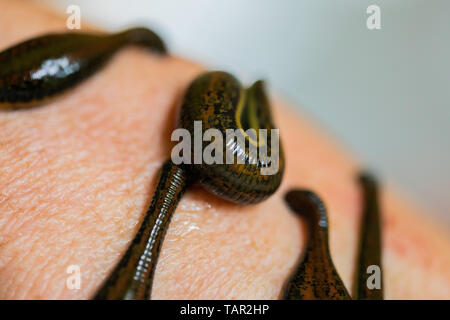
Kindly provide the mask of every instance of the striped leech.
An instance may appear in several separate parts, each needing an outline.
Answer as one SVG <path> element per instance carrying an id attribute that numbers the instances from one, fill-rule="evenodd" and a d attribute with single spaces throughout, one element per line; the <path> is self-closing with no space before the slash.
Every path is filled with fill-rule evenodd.
<path id="1" fill-rule="evenodd" d="M 361 173 L 358 178 L 362 193 L 363 204 L 360 234 L 359 249 L 356 264 L 352 296 L 351 298 L 333 263 L 328 245 L 328 220 L 326 208 L 319 196 L 313 192 L 308 190 L 294 189 L 287 192 L 285 196 L 285 200 L 291 210 L 305 219 L 308 227 L 308 237 L 306 248 L 292 274 L 286 282 L 281 294 L 280 299 L 295 300 L 307 299 L 311 300 L 322 299 L 345 300 L 353 299 L 378 300 L 383 299 L 382 273 L 379 274 L 379 288 L 369 288 L 368 281 L 370 276 L 367 272 L 369 266 L 377 266 L 381 269 L 381 244 L 380 211 L 378 203 L 377 186 L 375 179 L 367 173 Z"/>
<path id="2" fill-rule="evenodd" d="M 38 105 L 80 82 L 95 72 L 118 50 L 124 46 L 132 44 L 145 47 L 158 54 L 166 54 L 166 49 L 164 43 L 154 32 L 144 28 L 135 28 L 112 35 L 102 34 L 74 33 L 49 34 L 28 40 L 5 50 L 0 53 L 0 109 L 19 109 Z"/>
<path id="3" fill-rule="evenodd" d="M 234 157 L 243 156 L 243 163 L 226 164 L 226 149 L 223 153 L 223 164 L 209 164 L 176 165 L 168 159 L 163 166 L 152 202 L 145 216 L 137 235 L 121 260 L 96 295 L 95 299 L 147 299 L 150 295 L 153 276 L 162 242 L 172 215 L 180 199 L 188 186 L 196 181 L 207 190 L 227 200 L 241 204 L 254 204 L 262 201 L 274 193 L 280 184 L 284 169 L 284 158 L 280 147 L 279 152 L 279 171 L 273 175 L 262 175 L 260 169 L 270 164 L 259 159 L 254 164 L 248 146 L 241 148 L 242 144 L 227 141 L 224 145 Z M 181 108 L 180 126 L 190 131 L 191 137 L 195 137 L 194 121 L 201 121 L 204 131 L 214 127 L 224 134 L 227 128 L 247 129 L 241 123 L 252 123 L 259 128 L 268 129 L 267 139 L 271 138 L 270 131 L 273 127 L 267 98 L 264 92 L 262 82 L 258 81 L 248 89 L 243 89 L 238 81 L 230 74 L 223 72 L 208 72 L 195 79 L 187 90 Z M 274 151 L 267 145 L 268 154 Z M 196 152 L 192 143 L 192 155 Z M 249 141 L 258 145 L 259 141 Z"/>
<path id="4" fill-rule="evenodd" d="M 95 295 L 94 299 L 146 299 L 150 297 L 153 276 L 162 242 L 172 215 L 180 199 L 189 185 L 197 183 L 212 193 L 225 199 L 240 204 L 254 204 L 262 201 L 275 192 L 280 184 L 284 170 L 284 157 L 280 146 L 276 151 L 268 144 L 263 145 L 271 159 L 256 159 L 250 148 L 250 143 L 259 148 L 263 141 L 271 141 L 272 121 L 268 99 L 264 91 L 263 82 L 258 81 L 248 88 L 243 88 L 237 79 L 225 72 L 216 71 L 202 74 L 191 83 L 184 96 L 179 124 L 195 136 L 194 121 L 201 121 L 204 132 L 213 127 L 226 136 L 226 129 L 237 129 L 248 142 L 244 145 L 228 140 L 224 141 L 223 164 L 186 164 L 176 165 L 168 159 L 162 167 L 151 204 L 134 239 L 117 265 Z M 4 109 L 19 109 L 37 105 L 73 86 L 96 71 L 118 50 L 126 45 L 141 45 L 158 54 L 166 54 L 165 45 L 155 33 L 142 27 L 115 34 L 102 35 L 79 33 L 49 34 L 29 40 L 0 53 L 0 107 Z M 246 134 L 246 130 L 251 128 L 257 132 L 261 129 L 267 129 L 267 139 L 259 139 Z M 270 167 L 273 157 L 278 163 L 278 171 L 271 175 L 263 175 L 260 169 Z M 231 164 L 226 160 L 229 153 L 235 161 Z"/>
<path id="5" fill-rule="evenodd" d="M 151 292 L 152 280 L 163 239 L 172 215 L 185 191 L 192 183 L 197 183 L 214 194 L 230 201 L 241 204 L 254 204 L 264 200 L 276 191 L 281 182 L 285 164 L 283 152 L 280 144 L 278 154 L 267 145 L 267 154 L 278 160 L 278 172 L 273 175 L 262 175 L 260 169 L 269 166 L 268 160 L 254 160 L 248 146 L 242 147 L 235 142 L 225 143 L 224 158 L 228 149 L 235 158 L 239 156 L 242 162 L 231 164 L 207 164 L 176 165 L 169 159 L 163 164 L 151 204 L 135 237 L 120 261 L 94 296 L 95 299 L 149 299 Z M 136 28 L 114 34 L 72 33 L 50 34 L 37 37 L 14 46 L 0 53 L 0 109 L 22 109 L 37 106 L 76 85 L 98 70 L 121 48 L 128 45 L 139 45 L 156 54 L 165 55 L 167 50 L 162 40 L 153 32 L 145 28 Z M 267 129 L 267 140 L 271 139 L 270 129 L 274 128 L 270 112 L 270 107 L 262 82 L 258 81 L 246 89 L 230 74 L 223 72 L 207 72 L 195 79 L 186 91 L 181 108 L 180 125 L 194 135 L 194 121 L 201 121 L 203 129 L 216 128 L 223 133 L 230 128 L 243 132 L 247 129 Z M 248 143 L 260 146 L 261 141 L 242 133 Z M 329 269 L 335 277 L 339 278 L 329 258 Z M 317 213 L 325 207 L 319 210 L 313 204 L 308 211 Z M 314 197 L 310 195 L 302 198 L 308 203 Z M 295 293 L 282 296 L 289 299 L 295 297 Z M 292 287 L 296 277 L 288 283 L 287 288 Z M 361 262 L 371 257 L 361 255 Z M 327 252 L 322 252 L 322 258 L 326 256 Z"/>

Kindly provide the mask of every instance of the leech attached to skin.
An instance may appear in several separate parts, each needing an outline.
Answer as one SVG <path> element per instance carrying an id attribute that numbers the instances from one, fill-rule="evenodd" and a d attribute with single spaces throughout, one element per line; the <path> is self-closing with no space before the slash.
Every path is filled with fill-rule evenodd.
<path id="1" fill-rule="evenodd" d="M 207 190 L 227 200 L 241 204 L 251 204 L 261 202 L 275 192 L 280 184 L 284 169 L 284 158 L 281 147 L 278 152 L 279 168 L 277 173 L 272 175 L 261 175 L 261 168 L 270 166 L 260 158 L 256 163 L 252 163 L 251 155 L 247 143 L 244 149 L 233 140 L 224 144 L 223 156 L 223 164 L 206 164 L 174 165 L 170 159 L 163 166 L 160 179 L 156 188 L 151 207 L 147 212 L 141 227 L 132 244 L 94 298 L 99 299 L 146 299 L 150 298 L 154 270 L 156 266 L 160 248 L 171 217 L 181 197 L 189 183 L 197 182 Z M 273 127 L 268 101 L 260 81 L 245 91 L 233 76 L 224 72 L 210 72 L 201 75 L 192 82 L 185 95 L 181 110 L 180 126 L 188 130 L 192 138 L 196 136 L 194 121 L 200 121 L 204 131 L 214 128 L 225 134 L 226 129 L 247 129 L 242 123 L 248 124 L 253 122 L 255 130 L 262 128 L 269 129 L 268 134 L 270 140 L 270 131 Z M 234 156 L 234 164 L 226 164 L 227 149 Z M 240 164 L 236 162 L 237 155 L 244 156 L 244 162 Z M 192 163 L 194 163 L 195 146 L 191 144 Z M 269 155 L 278 151 L 267 146 Z M 203 142 L 202 150 L 209 143 Z M 252 143 L 259 144 L 259 140 Z"/>
<path id="2" fill-rule="evenodd" d="M 331 258 L 328 243 L 328 219 L 325 206 L 320 198 L 314 193 L 310 191 L 300 190 L 291 190 L 286 194 L 285 199 L 288 205 L 294 213 L 302 216 L 307 220 L 308 232 L 308 238 L 305 251 L 302 256 L 298 265 L 292 275 L 288 280 L 282 292 L 281 299 L 294 300 L 304 299 L 313 300 L 322 299 L 345 300 L 351 299 L 349 294 L 337 272 Z"/>
<path id="3" fill-rule="evenodd" d="M 49 34 L 34 38 L 9 48 L 0 53 L 0 109 L 16 109 L 34 106 L 75 85 L 96 71 L 118 50 L 127 45 L 139 45 L 147 48 L 154 53 L 166 54 L 165 46 L 161 39 L 152 31 L 144 28 L 135 28 L 115 34 L 92 34 L 75 32 L 71 33 Z"/>
<path id="4" fill-rule="evenodd" d="M 148 298 L 156 263 L 165 233 L 177 204 L 184 193 L 188 184 L 188 180 L 184 170 L 172 164 L 169 160 L 163 165 L 153 199 L 136 236 L 118 265 L 98 292 L 95 297 L 97 299 L 135 299 L 144 297 Z"/>
<path id="5" fill-rule="evenodd" d="M 193 81 L 185 94 L 181 110 L 180 127 L 188 130 L 191 136 L 195 136 L 194 120 L 201 122 L 203 130 L 218 129 L 225 137 L 227 128 L 242 132 L 246 142 L 245 147 L 232 140 L 224 142 L 223 164 L 174 164 L 170 159 L 163 164 L 152 201 L 137 234 L 120 261 L 95 295 L 95 299 L 148 299 L 151 293 L 152 281 L 162 243 L 172 215 L 179 201 L 190 184 L 195 182 L 200 184 L 207 190 L 227 200 L 242 204 L 259 203 L 275 192 L 280 185 L 284 170 L 284 156 L 280 145 L 278 150 L 265 145 L 270 159 L 255 159 L 250 149 L 250 144 L 261 148 L 264 141 L 243 133 L 248 129 L 267 129 L 267 140 L 271 140 L 272 121 L 269 103 L 260 80 L 247 89 L 243 88 L 237 79 L 225 72 L 207 72 Z M 163 41 L 152 31 L 142 28 L 137 28 L 111 35 L 78 33 L 49 34 L 23 42 L 0 53 L 0 109 L 17 109 L 35 106 L 74 86 L 101 68 L 116 51 L 127 45 L 138 45 L 148 48 L 152 52 L 165 55 L 166 51 Z M 295 190 L 287 193 L 286 200 L 293 211 L 306 217 L 309 223 L 309 239 L 303 259 L 286 285 L 282 295 L 286 299 L 350 299 L 349 295 L 332 262 L 328 246 L 328 225 L 325 207 L 317 195 L 309 191 Z M 382 298 L 382 291 L 368 291 L 366 285 L 366 269 L 368 265 L 381 265 L 379 213 L 375 182 L 365 175 L 361 179 L 365 202 L 355 292 L 357 298 Z M 272 159 L 277 159 L 278 172 L 271 175 L 262 174 L 260 170 L 274 164 Z M 196 163 L 194 155 L 194 144 L 191 144 L 191 163 Z M 233 164 L 226 164 L 228 153 L 234 158 Z M 208 142 L 202 141 L 202 151 Z"/>
<path id="6" fill-rule="evenodd" d="M 208 72 L 195 79 L 186 92 L 181 110 L 180 127 L 188 130 L 192 137 L 196 136 L 194 121 L 201 122 L 203 129 L 201 135 L 209 129 L 217 129 L 224 137 L 228 128 L 241 133 L 247 143 L 243 145 L 236 142 L 234 138 L 225 141 L 221 156 L 223 164 L 185 164 L 175 165 L 170 159 L 163 165 L 153 199 L 136 236 L 118 264 L 95 295 L 95 299 L 146 299 L 150 298 L 153 275 L 163 239 L 171 217 L 180 199 L 190 183 L 197 182 L 209 191 L 227 200 L 242 204 L 249 204 L 261 202 L 275 192 L 280 184 L 284 170 L 284 158 L 281 147 L 274 149 L 264 142 L 271 141 L 273 125 L 268 101 L 261 81 L 257 82 L 248 89 L 244 89 L 236 78 L 226 72 Z M 138 28 L 111 35 L 100 35 L 81 33 L 49 34 L 23 42 L 0 53 L 0 109 L 18 109 L 37 105 L 75 85 L 99 69 L 114 53 L 125 45 L 136 44 L 149 48 L 152 52 L 166 54 L 165 45 L 157 35 L 148 29 Z M 250 146 L 264 147 L 269 158 L 255 158 Z M 246 129 L 253 129 L 257 132 L 267 130 L 266 140 L 247 134 Z M 260 172 L 276 164 L 277 170 L 275 174 L 267 175 Z M 192 163 L 196 163 L 194 145 L 191 144 Z M 202 150 L 209 143 L 202 141 Z M 227 164 L 230 156 L 233 164 Z"/>
<path id="7" fill-rule="evenodd" d="M 338 300 L 343 299 L 347 300 L 351 298 L 340 277 L 332 261 L 328 245 L 328 221 L 326 209 L 320 198 L 311 191 L 303 190 L 291 190 L 286 194 L 285 199 L 292 211 L 306 219 L 309 233 L 305 252 L 299 260 L 298 264 L 292 274 L 286 282 L 281 294 L 282 299 L 296 300 L 305 299 L 334 299 Z M 369 288 L 367 280 L 370 275 L 367 271 L 368 266 L 375 266 L 381 269 L 381 253 L 380 216 L 377 195 L 377 188 L 375 180 L 367 174 L 363 173 L 359 177 L 363 199 L 362 221 L 360 229 L 361 235 L 354 281 L 353 299 L 383 299 L 383 288 Z"/>
<path id="8" fill-rule="evenodd" d="M 383 300 L 383 295 L 382 269 L 381 252 L 382 245 L 381 240 L 381 230 L 380 211 L 378 199 L 378 190 L 377 183 L 373 177 L 366 173 L 362 173 L 358 178 L 362 190 L 363 206 L 360 230 L 359 250 L 357 260 L 353 290 L 353 299 L 364 299 Z M 381 274 L 375 275 L 380 277 L 379 281 L 381 288 L 369 288 L 368 283 L 368 278 L 379 269 Z M 369 268 L 375 268 L 372 270 Z"/>

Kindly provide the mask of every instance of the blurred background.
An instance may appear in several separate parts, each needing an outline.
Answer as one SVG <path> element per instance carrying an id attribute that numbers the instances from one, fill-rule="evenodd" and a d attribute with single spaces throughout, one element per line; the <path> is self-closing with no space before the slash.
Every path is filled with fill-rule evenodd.
<path id="1" fill-rule="evenodd" d="M 425 1 L 421 0 L 285 0 L 281 1 L 267 0 L 129 0 L 125 1 L 91 0 L 46 0 L 50 5 L 64 12 L 69 5 L 78 5 L 81 10 L 81 23 L 92 23 L 110 30 L 117 30 L 131 25 L 142 24 L 154 29 L 163 36 L 172 52 L 205 64 L 211 69 L 227 69 L 246 81 L 264 78 L 268 80 L 275 93 L 281 95 L 293 103 L 344 144 L 387 182 L 401 188 L 414 201 L 450 226 L 450 0 Z M 381 30 L 369 30 L 366 25 L 368 6 L 375 4 L 381 8 Z"/>

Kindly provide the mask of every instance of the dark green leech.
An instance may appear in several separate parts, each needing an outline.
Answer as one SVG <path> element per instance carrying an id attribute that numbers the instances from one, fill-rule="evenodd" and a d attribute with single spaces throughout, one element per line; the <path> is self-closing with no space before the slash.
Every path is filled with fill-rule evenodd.
<path id="1" fill-rule="evenodd" d="M 139 231 L 128 250 L 94 298 L 99 299 L 146 299 L 150 297 L 154 271 L 157 263 L 160 248 L 171 217 L 189 182 L 199 182 L 205 189 L 226 199 L 240 204 L 261 202 L 277 190 L 284 170 L 284 158 L 280 148 L 278 173 L 268 176 L 261 175 L 260 167 L 268 164 L 261 162 L 249 163 L 248 148 L 238 150 L 237 144 L 226 144 L 225 148 L 230 148 L 235 152 L 243 152 L 246 160 L 244 164 L 230 164 L 225 164 L 226 152 L 223 153 L 224 164 L 185 164 L 178 166 L 168 160 L 162 169 L 162 173 L 154 194 L 153 200 Z M 255 83 L 250 89 L 244 90 L 235 78 L 225 72 L 210 72 L 202 75 L 193 82 L 185 94 L 181 112 L 181 126 L 191 132 L 191 137 L 195 137 L 193 124 L 195 120 L 202 121 L 203 132 L 209 128 L 219 129 L 225 137 L 225 129 L 242 127 L 236 120 L 241 107 L 245 123 L 256 123 L 264 128 L 272 128 L 268 102 L 260 82 Z M 258 121 L 245 119 L 250 114 L 258 115 Z M 246 108 L 258 108 L 258 113 L 248 112 Z"/>
<path id="2" fill-rule="evenodd" d="M 219 71 L 205 73 L 193 81 L 185 95 L 184 102 L 181 109 L 181 127 L 187 129 L 194 138 L 194 121 L 201 121 L 203 132 L 209 129 L 218 129 L 224 137 L 223 164 L 207 164 L 203 162 L 199 164 L 194 164 L 194 144 L 191 149 L 192 165 L 185 166 L 192 176 L 199 177 L 199 182 L 207 190 L 223 198 L 236 203 L 248 204 L 261 202 L 275 192 L 279 186 L 284 172 L 284 157 L 280 141 L 278 152 L 271 144 L 271 131 L 274 127 L 270 111 L 270 105 L 264 90 L 263 81 L 258 81 L 245 91 L 238 80 L 228 73 Z M 265 175 L 261 173 L 261 168 L 272 165 L 267 161 L 260 158 L 254 163 L 249 146 L 251 142 L 259 146 L 265 141 L 256 141 L 247 136 L 245 148 L 234 140 L 226 141 L 226 129 L 240 129 L 244 131 L 249 128 L 267 130 L 267 155 L 273 155 L 278 161 L 278 171 L 272 175 Z M 235 156 L 233 165 L 226 164 L 226 155 L 228 149 Z M 240 155 L 244 163 L 238 164 L 235 155 Z M 202 151 L 210 142 L 203 141 Z"/>
<path id="3" fill-rule="evenodd" d="M 161 170 L 159 180 L 153 198 L 152 202 L 133 241 L 120 261 L 106 281 L 102 286 L 93 299 L 148 299 L 150 295 L 153 275 L 161 246 L 173 213 L 180 199 L 188 186 L 187 177 L 184 170 L 176 166 L 169 160 L 163 166 Z"/>
<path id="4" fill-rule="evenodd" d="M 278 171 L 272 175 L 261 174 L 261 169 L 274 165 L 270 159 L 259 159 L 254 163 L 248 147 L 250 142 L 261 147 L 261 141 L 247 136 L 245 148 L 234 141 L 227 141 L 223 155 L 224 164 L 175 165 L 168 161 L 163 167 L 152 202 L 137 235 L 121 260 L 95 296 L 98 299 L 147 299 L 151 293 L 152 277 L 155 269 L 160 248 L 171 217 L 189 182 L 196 180 L 211 192 L 236 203 L 259 203 L 275 192 L 281 182 L 284 169 L 284 157 L 280 145 L 279 150 L 271 148 L 271 130 L 273 126 L 270 113 L 270 107 L 261 80 L 245 91 L 233 76 L 224 72 L 210 72 L 200 76 L 192 84 L 185 94 L 180 123 L 194 135 L 192 124 L 195 120 L 202 121 L 203 132 L 209 128 L 219 129 L 225 137 L 227 129 L 245 130 L 250 127 L 256 130 L 267 129 L 267 154 L 273 156 L 278 166 Z M 19 44 L 0 53 L 0 108 L 13 109 L 36 105 L 75 85 L 96 71 L 121 47 L 128 44 L 136 44 L 145 46 L 158 53 L 165 53 L 165 47 L 160 38 L 150 30 L 139 28 L 112 35 L 100 35 L 76 33 L 54 34 L 39 37 Z M 230 150 L 235 164 L 226 164 L 226 150 Z M 238 154 L 245 161 L 241 164 L 236 162 Z"/>
<path id="5" fill-rule="evenodd" d="M 287 193 L 285 198 L 288 204 L 293 211 L 307 218 L 310 233 L 306 251 L 298 267 L 286 283 L 282 298 L 287 299 L 321 299 L 350 298 L 342 282 L 333 265 L 328 248 L 327 223 L 326 210 L 319 198 L 313 192 L 298 190 L 292 190 Z M 380 276 L 381 289 L 374 288 L 370 289 L 367 283 L 368 278 L 374 273 L 367 273 L 367 268 L 372 265 L 378 266 L 381 271 L 381 238 L 380 211 L 378 202 L 377 185 L 376 180 L 367 173 L 363 173 L 358 176 L 363 196 L 363 205 L 359 247 L 353 291 L 353 299 L 383 299 L 382 272 Z"/>
<path id="6" fill-rule="evenodd" d="M 118 50 L 124 46 L 132 44 L 147 47 L 153 52 L 164 54 L 166 50 L 163 41 L 153 32 L 144 28 L 136 28 L 115 34 L 62 33 L 58 34 L 50 34 L 31 39 L 9 48 L 0 53 L 0 109 L 15 109 L 32 106 L 41 103 L 46 99 L 62 92 L 66 89 L 75 85 L 96 71 Z"/>
<path id="7" fill-rule="evenodd" d="M 320 198 L 314 193 L 310 191 L 300 190 L 291 190 L 286 194 L 285 199 L 291 210 L 305 218 L 307 221 L 309 235 L 306 246 L 306 250 L 297 267 L 283 289 L 281 299 L 292 300 L 306 299 L 311 300 L 323 299 L 342 300 L 346 300 L 351 299 L 344 285 L 335 268 L 330 255 L 328 244 L 328 222 L 326 209 Z"/>
<path id="8" fill-rule="evenodd" d="M 381 273 L 381 289 L 368 289 L 367 280 L 371 273 L 367 273 L 367 268 L 372 265 L 378 266 L 382 270 L 381 259 L 381 238 L 380 211 L 378 201 L 377 183 L 375 179 L 367 173 L 362 173 L 359 178 L 363 195 L 363 207 L 360 231 L 359 251 L 357 259 L 353 292 L 353 299 L 370 299 L 383 300 L 383 295 L 382 272 Z"/>

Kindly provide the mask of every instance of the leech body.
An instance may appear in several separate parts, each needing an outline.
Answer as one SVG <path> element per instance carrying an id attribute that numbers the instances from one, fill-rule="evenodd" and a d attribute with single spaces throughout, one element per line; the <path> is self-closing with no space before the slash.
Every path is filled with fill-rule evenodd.
<path id="1" fill-rule="evenodd" d="M 273 149 L 266 145 L 267 153 L 277 160 L 278 171 L 272 175 L 261 175 L 261 169 L 273 165 L 268 159 L 256 159 L 249 148 L 250 143 L 260 148 L 263 140 L 255 136 L 249 136 L 244 133 L 249 128 L 256 130 L 268 129 L 267 138 L 271 140 L 272 123 L 268 101 L 261 81 L 257 82 L 248 89 L 244 89 L 234 77 L 224 72 L 209 72 L 197 78 L 190 86 L 186 93 L 181 112 L 180 124 L 194 135 L 193 121 L 201 121 L 204 129 L 216 128 L 226 136 L 225 129 L 236 129 L 242 133 L 247 142 L 244 147 L 230 140 L 225 145 L 223 155 L 223 164 L 207 165 L 175 165 L 169 159 L 163 166 L 153 199 L 136 236 L 119 263 L 95 295 L 95 299 L 146 299 L 150 297 L 153 276 L 162 242 L 173 212 L 190 182 L 197 181 L 211 192 L 233 202 L 244 204 L 261 202 L 276 191 L 281 182 L 284 169 L 284 157 L 281 148 Z M 125 45 L 134 44 L 145 46 L 155 52 L 162 54 L 166 52 L 164 43 L 158 36 L 148 29 L 138 28 L 111 35 L 100 35 L 76 33 L 56 34 L 45 35 L 19 44 L 0 53 L 0 108 L 15 109 L 37 105 L 75 85 L 99 69 L 114 53 Z M 227 164 L 227 149 L 234 159 L 233 164 Z"/>
<path id="2" fill-rule="evenodd" d="M 292 275 L 288 280 L 283 290 L 281 298 L 288 300 L 296 300 L 303 299 L 314 300 L 319 299 L 342 300 L 347 300 L 351 299 L 349 294 L 337 272 L 331 258 L 328 243 L 328 221 L 326 209 L 320 198 L 312 192 L 301 190 L 291 190 L 286 194 L 285 199 L 288 205 L 295 213 L 300 215 L 307 220 L 308 230 L 308 238 L 306 246 L 306 250 L 298 265 Z"/>
<path id="3" fill-rule="evenodd" d="M 333 264 L 328 245 L 328 221 L 326 209 L 320 198 L 312 192 L 305 190 L 290 190 L 285 197 L 288 206 L 296 213 L 307 219 L 309 237 L 306 246 L 306 250 L 292 274 L 286 282 L 281 294 L 281 298 L 294 300 L 307 299 L 351 299 Z M 352 295 L 352 299 L 383 299 L 383 288 L 369 288 L 367 281 L 371 273 L 367 274 L 367 267 L 375 265 L 382 270 L 381 259 L 381 240 L 380 211 L 378 201 L 376 180 L 368 174 L 362 173 L 358 177 L 363 197 L 362 220 L 360 228 L 360 240 Z"/>
<path id="4" fill-rule="evenodd" d="M 281 145 L 278 151 L 270 147 L 271 131 L 274 127 L 271 116 L 269 103 L 261 81 L 257 81 L 249 89 L 243 89 L 238 80 L 226 72 L 209 72 L 200 76 L 192 82 L 186 93 L 181 109 L 181 127 L 187 129 L 192 137 L 196 136 L 194 125 L 194 121 L 201 121 L 203 130 L 216 129 L 220 131 L 225 140 L 227 129 L 239 129 L 243 132 L 250 128 L 257 130 L 262 129 L 267 129 L 267 148 L 268 154 L 279 153 L 278 173 L 271 175 L 261 175 L 261 169 L 270 165 L 263 159 L 255 160 L 249 148 L 252 138 L 246 135 L 245 149 L 233 140 L 224 141 L 224 148 L 222 156 L 223 164 L 208 164 L 204 162 L 195 165 L 194 144 L 191 144 L 191 165 L 184 166 L 191 175 L 197 177 L 200 184 L 207 190 L 227 200 L 241 204 L 251 204 L 261 202 L 276 191 L 281 182 L 284 171 L 284 157 Z M 234 155 L 233 164 L 226 164 L 226 155 L 227 151 Z M 210 143 L 204 141 L 202 150 Z M 237 163 L 237 157 L 241 157 L 242 163 Z M 257 145 L 264 142 L 252 140 Z"/>
<path id="5" fill-rule="evenodd" d="M 353 292 L 353 299 L 383 300 L 382 266 L 381 255 L 381 230 L 380 211 L 378 199 L 378 189 L 376 180 L 367 173 L 363 173 L 358 178 L 362 191 L 363 205 L 360 232 L 359 248 L 356 267 Z M 368 273 L 368 266 L 379 267 L 381 272 L 379 281 L 382 288 L 375 288 L 369 289 L 367 283 L 368 278 L 371 276 L 373 271 Z"/>
<path id="6" fill-rule="evenodd" d="M 151 286 L 156 263 L 165 233 L 166 232 L 173 213 L 188 184 L 188 179 L 184 170 L 174 165 L 169 159 L 163 166 L 161 170 L 159 180 L 153 198 L 152 202 L 145 216 L 137 234 L 119 263 L 95 296 L 94 299 L 148 299 L 150 295 Z"/>
<path id="7" fill-rule="evenodd" d="M 248 148 L 239 150 L 234 143 L 225 143 L 225 149 L 230 148 L 234 155 L 243 153 L 245 160 L 243 164 L 225 164 L 226 150 L 223 151 L 224 164 L 187 164 L 175 165 L 169 159 L 163 167 L 161 176 L 155 191 L 153 200 L 139 232 L 124 256 L 95 296 L 96 299 L 148 299 L 151 293 L 152 275 L 157 263 L 160 246 L 163 240 L 170 219 L 188 183 L 198 182 L 207 190 L 223 198 L 236 203 L 244 204 L 261 202 L 276 191 L 281 181 L 284 169 L 284 157 L 280 148 L 279 172 L 274 175 L 261 176 L 260 169 L 268 164 L 263 162 L 251 163 Z M 251 120 L 246 118 L 248 114 L 257 114 L 256 125 L 265 128 L 273 128 L 269 111 L 268 101 L 263 90 L 262 85 L 259 81 L 249 89 L 245 91 L 234 77 L 224 72 L 210 72 L 202 75 L 192 82 L 185 95 L 181 110 L 181 118 L 180 125 L 194 135 L 194 121 L 202 121 L 204 131 L 213 127 L 221 131 L 231 128 L 243 128 L 236 119 L 239 114 L 240 108 L 244 109 L 241 119 L 247 123 Z M 257 107 L 259 112 L 252 112 L 246 109 Z M 153 205 L 161 202 L 166 205 L 162 206 Z M 136 275 L 139 274 L 140 280 L 136 280 Z M 158 224 L 161 220 L 165 224 Z"/>
<path id="8" fill-rule="evenodd" d="M 0 53 L 0 109 L 17 109 L 37 105 L 70 87 L 75 85 L 96 71 L 118 50 L 124 46 L 132 44 L 143 46 L 156 53 L 164 54 L 166 50 L 162 40 L 150 30 L 142 28 L 137 28 L 114 34 L 65 33 L 45 35 L 23 42 Z"/>
<path id="9" fill-rule="evenodd" d="M 189 185 L 195 182 L 200 184 L 208 191 L 230 201 L 241 204 L 251 204 L 263 201 L 277 190 L 281 182 L 285 166 L 282 148 L 271 149 L 271 145 L 263 145 L 263 140 L 245 133 L 247 129 L 267 129 L 267 141 L 271 141 L 271 131 L 274 127 L 267 98 L 261 80 L 246 89 L 230 74 L 223 72 L 209 72 L 200 76 L 192 82 L 184 97 L 179 124 L 195 136 L 194 121 L 201 121 L 203 132 L 209 129 L 218 129 L 225 137 L 227 128 L 241 132 L 246 142 L 245 148 L 231 140 L 224 141 L 223 164 L 196 163 L 194 143 L 191 150 L 192 164 L 175 164 L 169 159 L 162 167 L 152 201 L 137 234 L 118 264 L 95 295 L 94 299 L 148 299 L 151 294 L 153 276 L 164 236 L 177 205 Z M 0 53 L 0 109 L 17 109 L 35 106 L 77 84 L 101 68 L 116 51 L 127 45 L 141 45 L 158 54 L 166 54 L 165 45 L 157 35 L 148 29 L 137 28 L 111 35 L 100 35 L 80 33 L 49 34 L 23 42 Z M 286 200 L 293 211 L 306 217 L 310 228 L 307 247 L 302 260 L 286 284 L 282 294 L 283 299 L 351 299 L 333 264 L 328 247 L 328 225 L 325 207 L 317 195 L 309 191 L 295 190 L 287 193 Z M 355 298 L 382 299 L 382 290 L 368 292 L 365 282 L 367 278 L 366 269 L 369 264 L 381 265 L 380 225 L 375 182 L 364 176 L 361 180 L 363 186 L 365 203 L 361 235 L 361 243 L 355 289 Z M 251 152 L 250 145 L 267 148 L 267 154 L 278 160 L 276 174 L 264 175 L 260 169 L 272 166 L 271 160 L 258 158 Z M 233 164 L 227 164 L 228 150 L 234 159 Z M 204 149 L 208 142 L 202 141 Z"/>

